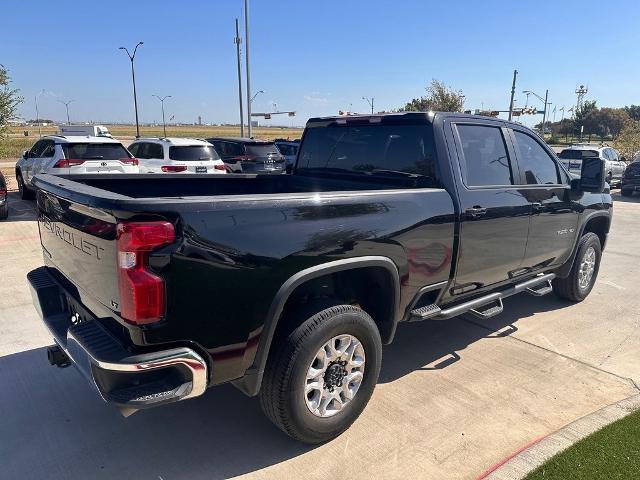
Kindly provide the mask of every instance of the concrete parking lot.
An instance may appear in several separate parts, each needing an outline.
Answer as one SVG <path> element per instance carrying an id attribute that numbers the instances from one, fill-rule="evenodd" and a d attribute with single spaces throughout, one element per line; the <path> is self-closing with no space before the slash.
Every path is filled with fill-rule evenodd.
<path id="1" fill-rule="evenodd" d="M 211 389 L 203 397 L 122 418 L 117 411 L 103 404 L 74 369 L 57 370 L 48 365 L 44 347 L 51 342 L 31 303 L 25 275 L 42 261 L 33 203 L 20 201 L 11 193 L 9 221 L 0 222 L 0 462 L 0 478 L 38 479 L 134 478 L 138 479 L 295 478 L 474 478 L 522 446 L 604 406 L 638 393 L 640 382 L 640 253 L 636 247 L 640 232 L 640 195 L 629 199 L 616 194 L 613 225 L 596 288 L 584 303 L 573 305 L 550 296 L 539 298 L 521 295 L 505 300 L 505 313 L 484 322 L 467 316 L 442 322 L 413 323 L 400 327 L 394 344 L 385 348 L 380 382 L 364 414 L 347 433 L 325 445 L 310 448 L 290 440 L 263 417 L 256 399 L 248 398 L 229 386 Z"/>

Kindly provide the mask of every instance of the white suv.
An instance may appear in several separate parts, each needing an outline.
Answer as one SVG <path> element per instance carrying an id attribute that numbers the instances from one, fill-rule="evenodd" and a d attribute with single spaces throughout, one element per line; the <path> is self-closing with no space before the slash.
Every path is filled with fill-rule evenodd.
<path id="1" fill-rule="evenodd" d="M 570 172 L 579 175 L 581 175 L 582 159 L 589 157 L 591 158 L 596 157 L 600 158 L 605 164 L 605 176 L 606 180 L 610 185 L 613 183 L 620 184 L 626 167 L 626 164 L 620 157 L 617 151 L 611 147 L 599 145 L 579 144 L 567 148 L 561 151 L 559 155 L 560 160 Z"/>
<path id="2" fill-rule="evenodd" d="M 190 138 L 148 138 L 135 140 L 128 148 L 130 152 L 138 159 L 141 173 L 188 173 L 221 174 L 227 173 L 225 165 L 212 145 L 206 141 Z"/>
<path id="3" fill-rule="evenodd" d="M 60 174 L 109 173 L 139 173 L 138 162 L 119 141 L 106 137 L 84 136 L 70 136 L 53 135 L 41 137 L 30 149 L 24 152 L 22 158 L 17 161 L 15 172 L 19 190 L 23 199 L 32 198 L 34 192 L 32 182 L 34 176 L 39 173 Z"/>

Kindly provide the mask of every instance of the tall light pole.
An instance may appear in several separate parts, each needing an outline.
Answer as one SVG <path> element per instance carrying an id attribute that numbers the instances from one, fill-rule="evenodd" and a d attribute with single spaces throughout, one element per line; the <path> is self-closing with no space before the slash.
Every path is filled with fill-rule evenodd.
<path id="1" fill-rule="evenodd" d="M 371 108 L 371 113 L 373 116 L 374 112 L 374 97 L 369 98 L 363 96 L 362 99 L 367 101 L 369 104 Z"/>
<path id="2" fill-rule="evenodd" d="M 248 135 L 251 139 L 252 135 L 251 105 L 252 98 L 251 95 L 250 70 L 250 43 L 249 20 L 249 4 L 248 0 L 244 0 L 245 12 L 245 47 L 246 73 L 247 95 L 247 106 L 248 128 Z"/>
<path id="3" fill-rule="evenodd" d="M 514 105 L 514 97 L 516 86 L 516 80 L 518 72 L 517 70 L 514 70 L 513 77 L 511 93 L 508 120 L 510 121 L 512 120 L 512 116 Z"/>
<path id="4" fill-rule="evenodd" d="M 161 103 L 162 113 L 164 138 L 166 138 L 167 137 L 166 132 L 165 113 L 164 106 L 164 102 L 167 98 L 171 98 L 172 96 L 171 95 L 167 95 L 163 97 L 153 94 L 152 96 L 158 99 Z"/>
<path id="5" fill-rule="evenodd" d="M 66 101 L 58 100 L 60 103 L 64 104 L 66 108 L 67 124 L 70 125 L 69 109 L 68 105 L 76 100 L 72 100 Z"/>
<path id="6" fill-rule="evenodd" d="M 242 89 L 241 66 L 241 52 L 240 45 L 242 40 L 241 39 L 239 31 L 239 21 L 236 17 L 235 22 L 236 35 L 234 39 L 234 43 L 236 44 L 237 62 L 238 86 L 239 103 L 240 121 L 240 136 L 244 138 L 244 127 Z"/>
<path id="7" fill-rule="evenodd" d="M 39 137 L 41 137 L 41 123 L 39 119 L 39 115 L 38 100 L 39 96 L 46 92 L 43 88 L 35 97 L 36 119 L 39 129 Z"/>
<path id="8" fill-rule="evenodd" d="M 543 139 L 544 137 L 544 130 L 546 118 L 548 101 L 548 88 L 545 93 L 545 95 L 544 99 L 540 96 L 535 93 L 535 92 L 528 90 L 524 90 L 523 93 L 527 95 L 531 94 L 532 95 L 533 95 L 541 101 L 544 102 L 543 119 L 541 128 L 541 132 Z"/>
<path id="9" fill-rule="evenodd" d="M 120 50 L 124 50 L 130 59 L 132 76 L 133 90 L 134 102 L 136 125 L 136 138 L 140 137 L 139 125 L 138 112 L 137 99 L 135 78 L 134 61 L 137 49 L 139 46 L 145 44 L 142 41 L 135 45 L 132 55 L 126 47 L 119 47 Z"/>

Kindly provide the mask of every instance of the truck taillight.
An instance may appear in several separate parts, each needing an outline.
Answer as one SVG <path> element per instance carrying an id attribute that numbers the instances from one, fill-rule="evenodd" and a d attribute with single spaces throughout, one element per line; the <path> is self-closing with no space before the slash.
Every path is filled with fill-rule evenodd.
<path id="1" fill-rule="evenodd" d="M 161 320 L 165 313 L 164 281 L 149 270 L 149 254 L 153 250 L 172 243 L 175 239 L 175 232 L 172 224 L 164 221 L 155 221 L 151 222 L 140 222 L 118 223 L 117 228 L 117 255 L 120 302 L 120 315 L 130 323 L 141 325 Z"/>
<path id="2" fill-rule="evenodd" d="M 223 164 L 215 164 L 213 169 L 225 171 L 226 170 L 226 166 Z"/>
<path id="3" fill-rule="evenodd" d="M 84 163 L 84 160 L 76 159 L 61 159 L 56 162 L 53 166 L 53 168 L 67 168 L 80 165 Z"/>
<path id="4" fill-rule="evenodd" d="M 137 166 L 139 163 L 139 162 L 137 158 L 123 158 L 119 160 L 121 161 L 120 162 L 127 165 Z"/>
<path id="5" fill-rule="evenodd" d="M 185 165 L 169 165 L 167 166 L 162 166 L 161 168 L 162 172 L 173 173 L 182 172 L 187 170 L 187 166 Z"/>

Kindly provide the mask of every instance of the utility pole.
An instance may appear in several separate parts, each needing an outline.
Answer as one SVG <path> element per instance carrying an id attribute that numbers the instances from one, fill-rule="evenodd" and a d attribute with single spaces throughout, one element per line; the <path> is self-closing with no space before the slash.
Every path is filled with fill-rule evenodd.
<path id="1" fill-rule="evenodd" d="M 542 137 L 544 140 L 545 125 L 547 112 L 548 96 L 548 89 L 547 89 L 545 94 L 544 107 L 542 125 L 541 134 L 542 132 Z"/>
<path id="2" fill-rule="evenodd" d="M 134 103 L 136 124 L 136 138 L 140 138 L 137 100 L 134 65 L 134 61 L 137 49 L 139 46 L 145 44 L 142 41 L 137 43 L 132 54 L 131 54 L 126 47 L 119 47 L 119 49 L 124 50 L 130 59 L 132 76 L 133 88 Z"/>
<path id="3" fill-rule="evenodd" d="M 516 79 L 518 72 L 517 70 L 514 70 L 513 77 L 511 93 L 509 112 L 508 119 L 510 121 L 512 120 L 512 116 L 514 104 L 514 97 L 516 85 Z"/>
<path id="4" fill-rule="evenodd" d="M 164 138 L 168 137 L 167 136 L 166 133 L 165 112 L 164 107 L 164 103 L 165 99 L 173 97 L 171 95 L 167 95 L 163 97 L 153 94 L 152 96 L 156 98 L 161 102 L 162 112 L 163 126 Z"/>
<path id="5" fill-rule="evenodd" d="M 245 45 L 246 53 L 245 51 L 246 68 L 247 100 L 248 133 L 250 139 L 253 135 L 252 131 L 251 114 L 251 94 L 250 71 L 250 42 L 249 19 L 249 0 L 244 0 L 245 12 Z"/>
<path id="6" fill-rule="evenodd" d="M 236 44 L 237 62 L 238 86 L 239 103 L 240 123 L 240 136 L 244 138 L 244 117 L 243 108 L 242 89 L 241 66 L 241 48 L 240 50 L 241 39 L 239 31 L 239 21 L 236 17 L 235 22 L 236 35 L 234 39 L 234 43 Z"/>

